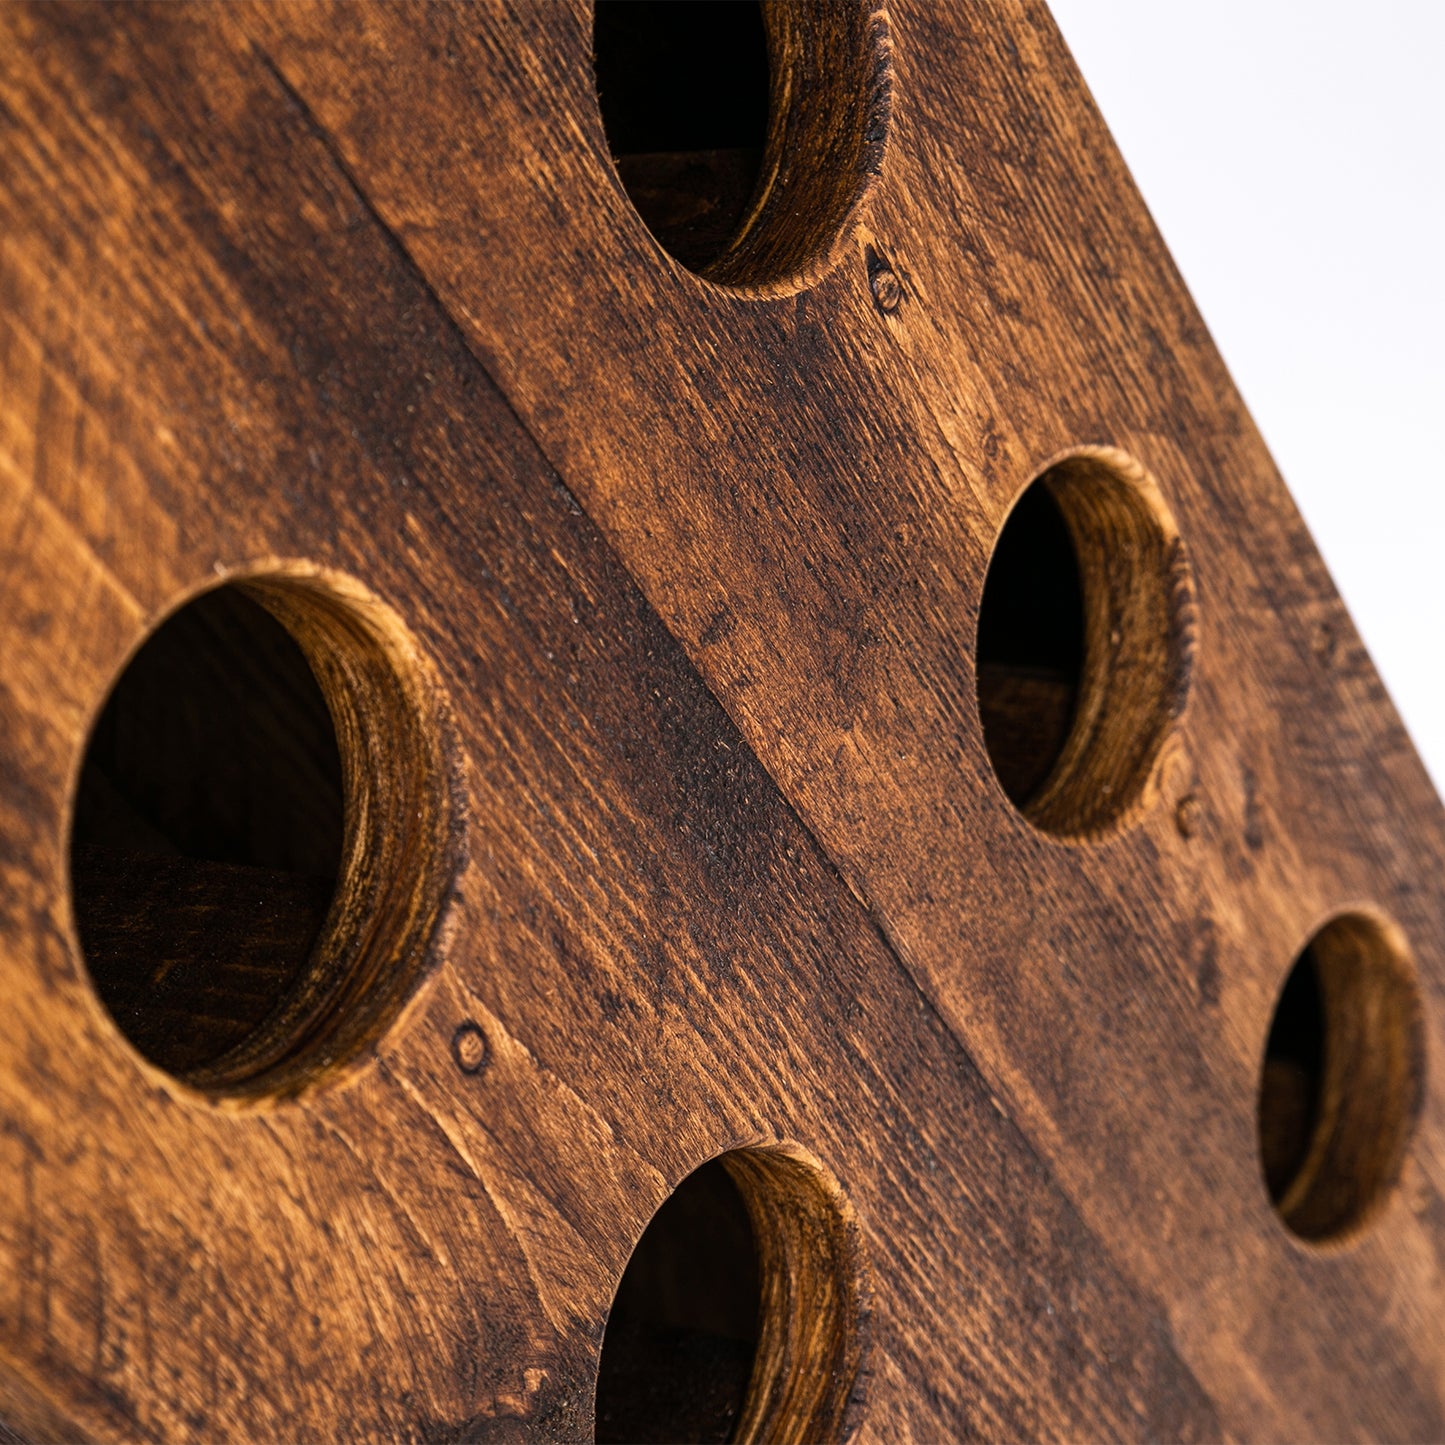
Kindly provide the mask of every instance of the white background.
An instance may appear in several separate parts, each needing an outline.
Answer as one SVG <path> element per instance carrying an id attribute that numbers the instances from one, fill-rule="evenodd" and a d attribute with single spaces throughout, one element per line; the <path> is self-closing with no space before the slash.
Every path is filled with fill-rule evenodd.
<path id="1" fill-rule="evenodd" d="M 1438 788 L 1445 789 L 1445 303 L 1445 0 L 1374 0 L 1369 6 L 1332 0 L 1052 0 L 1057 20 L 1244 397 L 1265 437 Z"/>

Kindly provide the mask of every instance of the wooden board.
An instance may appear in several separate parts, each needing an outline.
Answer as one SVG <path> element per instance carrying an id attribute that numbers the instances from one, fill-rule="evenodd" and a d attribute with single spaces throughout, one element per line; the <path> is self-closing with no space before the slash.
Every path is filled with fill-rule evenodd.
<path id="1" fill-rule="evenodd" d="M 588 8 L 7 6 L 0 10 L 0 947 L 8 1014 L 0 1054 L 0 1415 L 35 1438 L 587 1439 L 608 1304 L 647 1220 L 684 1176 L 724 1150 L 779 1143 L 821 1162 L 848 1197 L 866 1265 L 857 1329 L 868 1347 L 839 1430 L 866 1438 L 1443 1438 L 1445 1423 L 1445 1099 L 1432 1061 L 1399 1188 L 1348 1246 L 1298 1241 L 1272 1212 L 1257 1160 L 1255 1101 L 1269 1017 L 1292 958 L 1339 909 L 1376 909 L 1408 938 L 1423 1002 L 1426 1060 L 1440 1058 L 1445 818 L 1319 560 L 1042 6 L 889 7 L 889 118 L 880 176 L 817 277 L 761 298 L 706 283 L 663 254 L 634 214 L 608 158 L 591 77 Z M 74 943 L 65 839 L 82 751 L 110 683 L 155 622 L 202 585 L 279 559 L 353 578 L 392 610 L 436 673 L 458 820 L 423 981 L 389 1028 L 325 1088 L 242 1106 L 198 1097 L 138 1058 L 93 995 Z M 990 546 L 1020 487 L 1051 460 L 1083 446 L 1122 448 L 1155 478 L 1188 549 L 1194 607 L 1188 699 L 1130 825 L 1084 842 L 1054 838 L 1020 816 L 993 779 L 975 706 L 972 642 Z"/>

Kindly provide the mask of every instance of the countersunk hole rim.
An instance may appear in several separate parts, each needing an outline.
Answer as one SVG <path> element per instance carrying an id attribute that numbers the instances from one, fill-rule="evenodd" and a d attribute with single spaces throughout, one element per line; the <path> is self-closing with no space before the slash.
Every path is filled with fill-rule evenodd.
<path id="1" fill-rule="evenodd" d="M 72 763 L 65 814 L 62 879 L 66 931 L 89 1004 L 137 1067 L 160 1088 L 192 1104 L 235 1112 L 271 1108 L 348 1082 L 414 1008 L 424 982 L 435 969 L 465 847 L 454 725 L 435 667 L 397 612 L 352 575 L 302 559 L 270 557 L 222 569 L 178 595 L 145 620 L 99 695 Z M 117 690 L 150 643 L 198 602 L 229 591 L 260 605 L 299 649 L 325 701 L 344 773 L 343 840 L 338 871 L 321 927 L 287 990 L 239 1044 L 192 1067 L 172 1067 L 140 1045 L 109 1003 L 85 945 L 86 905 L 77 893 L 77 812 L 93 742 Z"/>

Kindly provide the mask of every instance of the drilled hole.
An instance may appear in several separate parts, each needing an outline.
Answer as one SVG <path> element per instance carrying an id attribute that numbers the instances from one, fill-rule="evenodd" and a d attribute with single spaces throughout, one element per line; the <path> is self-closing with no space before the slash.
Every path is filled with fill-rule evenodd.
<path id="1" fill-rule="evenodd" d="M 256 577 L 204 593 L 170 616 L 149 636 L 117 680 L 91 733 L 78 781 L 71 833 L 71 890 L 77 934 L 91 982 L 122 1033 L 153 1064 L 196 1088 L 220 1095 L 289 1094 L 335 1068 L 377 1035 L 405 997 L 438 914 L 447 847 L 446 802 L 422 685 L 401 631 L 376 605 L 305 577 Z"/>
<path id="2" fill-rule="evenodd" d="M 838 1439 L 861 1404 L 856 1397 L 864 1347 L 858 1300 L 856 1233 L 838 1191 L 816 1167 L 788 1153 L 740 1149 L 704 1165 L 682 1182 L 650 1222 L 630 1259 L 609 1314 L 596 1385 L 596 1439 L 600 1442 L 706 1442 Z"/>
<path id="3" fill-rule="evenodd" d="M 801 286 L 823 265 L 880 167 L 887 107 L 887 74 L 881 17 L 869 5 L 826 0 L 764 5 L 736 0 L 598 0 L 594 22 L 595 79 L 604 132 L 622 184 L 652 235 L 683 265 L 720 283 L 753 288 Z"/>
<path id="4" fill-rule="evenodd" d="M 976 650 L 977 697 L 985 745 L 996 776 L 1009 799 L 1039 828 L 1070 838 L 1098 833 L 1120 822 L 1144 796 L 1166 735 L 1182 707 L 1192 653 L 1192 606 L 1182 545 L 1154 484 L 1138 466 L 1118 452 L 1100 449 L 1077 453 L 1050 467 L 1024 490 L 1003 527 L 991 559 L 981 601 Z"/>
<path id="5" fill-rule="evenodd" d="M 1258 1106 L 1260 1160 L 1266 1186 L 1280 1216 L 1295 1234 L 1315 1242 L 1344 1237 L 1359 1228 L 1388 1194 L 1403 1160 L 1422 1087 L 1423 1031 L 1414 974 L 1402 941 L 1392 928 L 1364 914 L 1337 917 L 1318 932 L 1297 958 L 1283 986 L 1271 1023 L 1261 1075 Z"/>

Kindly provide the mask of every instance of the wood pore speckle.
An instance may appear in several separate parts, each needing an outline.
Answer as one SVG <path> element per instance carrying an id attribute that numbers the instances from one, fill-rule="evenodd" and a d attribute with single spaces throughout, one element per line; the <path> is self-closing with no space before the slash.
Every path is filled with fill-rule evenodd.
<path id="1" fill-rule="evenodd" d="M 746 231 L 699 275 L 664 252 L 628 200 L 597 110 L 590 5 L 0 5 L 0 1126 L 0 1420 L 31 1440 L 589 1440 L 608 1308 L 645 1226 L 681 1181 L 721 1154 L 755 1233 L 762 1309 L 740 1439 L 1445 1439 L 1445 893 L 1445 815 L 1316 552 L 1042 4 L 774 5 L 772 102 L 799 105 L 791 130 L 770 132 Z M 173 1078 L 136 1050 L 93 988 L 77 940 L 70 828 L 91 730 L 135 649 L 185 600 L 222 582 L 248 590 L 295 635 L 336 728 L 350 819 L 340 883 L 307 967 L 275 969 L 276 1007 L 228 1003 L 223 1061 Z M 1024 487 L 1050 472 L 1089 593 L 1077 680 L 1015 672 L 981 696 L 973 644 L 994 541 Z M 1313 938 L 1333 1046 L 1367 1090 L 1328 1072 L 1314 1099 L 1272 1055 L 1295 1134 L 1259 1122 L 1274 1005 Z M 171 872 L 85 855 L 114 884 L 101 917 L 117 949 L 159 950 L 168 889 L 187 898 L 220 863 Z M 293 912 L 228 943 L 245 918 L 179 913 L 248 990 L 271 938 L 313 936 L 316 890 L 287 874 Z M 1309 1110 L 1329 1121 L 1276 1212 L 1260 1149 L 1295 1149 Z M 979 704 L 1026 754 L 999 766 L 1032 795 L 1011 801 L 991 762 Z M 829 46 L 845 49 L 855 89 L 830 93 Z M 232 872 L 224 896 L 250 900 L 264 876 Z M 146 973 L 115 995 L 144 1007 Z"/>

